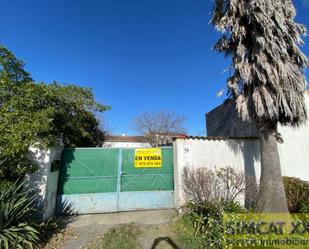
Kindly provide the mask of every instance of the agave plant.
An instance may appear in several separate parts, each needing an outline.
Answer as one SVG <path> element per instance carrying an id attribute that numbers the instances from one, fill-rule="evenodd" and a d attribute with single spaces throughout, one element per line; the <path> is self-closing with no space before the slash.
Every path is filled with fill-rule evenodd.
<path id="1" fill-rule="evenodd" d="M 35 196 L 31 194 L 31 190 L 24 188 L 23 182 L 16 183 L 7 185 L 5 188 L 0 188 L 0 248 L 7 249 L 22 249 L 33 248 L 34 243 L 38 242 L 38 231 L 34 227 L 33 219 L 34 205 Z"/>

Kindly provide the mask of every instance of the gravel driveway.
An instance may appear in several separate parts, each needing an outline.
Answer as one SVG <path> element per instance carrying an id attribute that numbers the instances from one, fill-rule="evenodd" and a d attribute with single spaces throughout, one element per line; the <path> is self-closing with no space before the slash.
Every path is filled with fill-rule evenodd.
<path id="1" fill-rule="evenodd" d="M 148 231 L 140 235 L 142 236 L 139 240 L 145 249 L 149 249 L 156 238 L 162 236 L 167 236 L 168 230 L 168 225 L 176 215 L 176 210 L 160 210 L 142 211 L 126 212 L 102 214 L 81 215 L 76 217 L 67 224 L 66 230 L 71 232 L 61 242 L 57 241 L 57 245 L 53 245 L 52 241 L 45 249 L 51 249 L 55 248 L 60 249 L 80 249 L 85 246 L 92 239 L 105 233 L 109 229 L 117 225 L 134 223 L 140 227 L 143 232 L 143 230 Z"/>

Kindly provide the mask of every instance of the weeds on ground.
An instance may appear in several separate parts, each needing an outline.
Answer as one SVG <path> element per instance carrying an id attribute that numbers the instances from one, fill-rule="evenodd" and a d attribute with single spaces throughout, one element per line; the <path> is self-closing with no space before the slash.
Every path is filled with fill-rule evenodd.
<path id="1" fill-rule="evenodd" d="M 64 202 L 63 207 L 62 214 L 65 216 L 55 216 L 48 219 L 39 223 L 37 229 L 39 232 L 39 239 L 40 243 L 38 244 L 37 248 L 46 248 L 44 249 L 53 248 L 58 248 L 53 245 L 59 246 L 57 245 L 60 244 L 70 237 L 72 237 L 74 233 L 72 230 L 67 228 L 67 225 L 75 220 L 77 213 L 69 202 Z"/>
<path id="2" fill-rule="evenodd" d="M 181 248 L 200 249 L 204 249 L 205 248 L 205 244 L 203 236 L 198 235 L 197 237 L 195 229 L 192 224 L 192 217 L 188 215 L 184 215 L 180 217 L 179 217 L 175 223 L 173 225 L 174 230 L 175 230 L 177 235 L 176 240 L 181 246 Z"/>
<path id="3" fill-rule="evenodd" d="M 60 222 L 57 217 L 53 217 L 39 224 L 38 229 L 40 232 L 39 236 L 40 238 L 40 245 L 41 247 L 49 242 L 50 239 L 57 234 L 61 233 L 65 226 L 62 224 Z"/>
<path id="4" fill-rule="evenodd" d="M 97 240 L 94 240 L 89 243 L 84 249 L 142 249 L 137 240 L 137 237 L 140 232 L 138 228 L 138 227 L 133 224 L 128 224 L 130 225 L 122 225 L 116 226 L 108 230 L 102 237 Z"/>

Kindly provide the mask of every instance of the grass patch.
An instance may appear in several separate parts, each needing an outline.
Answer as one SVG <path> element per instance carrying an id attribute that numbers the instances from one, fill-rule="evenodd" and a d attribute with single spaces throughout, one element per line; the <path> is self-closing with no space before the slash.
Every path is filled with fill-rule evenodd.
<path id="1" fill-rule="evenodd" d="M 192 218 L 188 215 L 184 215 L 180 217 L 172 224 L 174 231 L 175 229 L 176 236 L 176 240 L 180 248 L 200 249 L 204 249 L 205 247 L 205 239 L 203 235 L 197 234 L 195 229 L 192 225 Z"/>
<path id="2" fill-rule="evenodd" d="M 94 240 L 88 244 L 88 246 L 84 249 L 142 249 L 137 240 L 137 237 L 140 232 L 137 226 L 133 224 L 128 224 L 130 225 L 122 225 L 116 226 L 108 230 L 102 237 L 97 240 Z"/>
<path id="3" fill-rule="evenodd" d="M 132 224 L 128 225 L 121 225 L 111 229 L 104 235 L 103 239 L 102 248 L 107 249 L 138 249 L 141 247 L 140 246 L 137 241 L 137 235 L 139 232 L 138 228 Z"/>
<path id="4" fill-rule="evenodd" d="M 148 225 L 144 226 L 133 224 L 114 226 L 116 227 L 111 228 L 104 234 L 91 239 L 83 249 L 143 249 L 139 242 L 143 241 L 147 241 L 146 245 L 153 245 L 155 239 L 160 239 L 160 242 L 154 247 L 157 249 L 169 249 L 174 247 L 165 239 L 160 238 L 167 238 L 179 248 L 182 249 L 205 249 L 205 238 L 200 234 L 195 234 L 195 229 L 192 225 L 192 218 L 188 214 L 183 216 L 179 217 L 169 224 L 164 224 Z"/>

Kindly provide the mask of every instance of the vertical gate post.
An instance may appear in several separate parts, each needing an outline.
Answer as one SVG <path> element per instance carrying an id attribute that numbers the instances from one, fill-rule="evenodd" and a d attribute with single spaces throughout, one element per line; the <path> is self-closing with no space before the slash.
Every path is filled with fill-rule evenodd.
<path id="1" fill-rule="evenodd" d="M 42 149 L 38 147 L 30 147 L 29 151 L 32 153 L 33 162 L 38 165 L 38 170 L 34 173 L 27 175 L 26 179 L 26 185 L 33 189 L 35 191 L 36 199 L 36 207 L 38 210 L 38 214 L 44 221 L 51 217 L 55 214 L 58 183 L 60 161 L 61 153 L 63 149 L 63 143 L 61 139 L 59 139 L 58 147 L 55 147 L 47 149 Z"/>
<path id="2" fill-rule="evenodd" d="M 121 183 L 122 167 L 122 148 L 119 149 L 118 162 L 118 167 L 117 184 L 117 210 L 115 211 L 119 212 L 119 203 L 121 187 Z"/>

